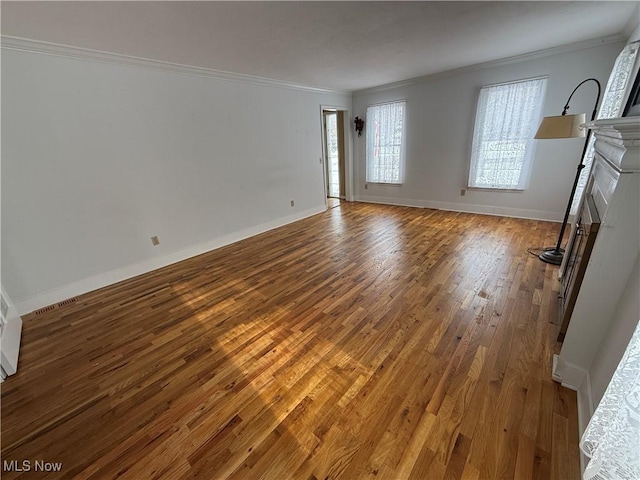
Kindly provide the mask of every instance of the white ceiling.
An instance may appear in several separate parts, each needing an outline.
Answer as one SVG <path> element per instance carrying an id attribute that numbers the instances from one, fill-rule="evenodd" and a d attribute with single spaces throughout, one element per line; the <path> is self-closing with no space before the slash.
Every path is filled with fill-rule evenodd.
<path id="1" fill-rule="evenodd" d="M 589 1 L 585 2 L 454 2 L 186 2 L 10 2 L 2 1 L 2 34 L 7 35 L 199 67 L 276 79 L 305 85 L 352 91 L 605 36 L 618 34 L 629 35 L 638 22 L 638 2 Z"/>

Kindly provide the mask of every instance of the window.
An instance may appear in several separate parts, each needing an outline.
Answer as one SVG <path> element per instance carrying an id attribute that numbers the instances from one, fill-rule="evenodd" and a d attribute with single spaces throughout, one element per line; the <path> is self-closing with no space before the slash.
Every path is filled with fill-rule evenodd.
<path id="1" fill-rule="evenodd" d="M 640 42 L 634 42 L 626 46 L 617 58 L 607 83 L 596 119 L 613 118 L 620 117 L 628 86 L 632 78 L 633 69 L 640 45 Z M 589 175 L 594 157 L 594 149 L 595 137 L 591 136 L 587 149 L 583 158 L 583 162 L 585 166 L 580 175 L 579 180 L 571 209 L 571 213 L 575 215 L 577 213 Z"/>
<path id="2" fill-rule="evenodd" d="M 528 185 L 529 175 L 534 146 L 533 137 L 541 119 L 542 106 L 547 82 L 546 77 L 482 87 L 478 101 L 473 140 L 468 186 L 474 188 L 525 190 Z"/>
<path id="3" fill-rule="evenodd" d="M 402 184 L 403 177 L 404 150 L 403 146 L 406 102 L 403 101 L 372 106 L 367 107 L 366 124 L 366 182 L 373 183 Z"/>

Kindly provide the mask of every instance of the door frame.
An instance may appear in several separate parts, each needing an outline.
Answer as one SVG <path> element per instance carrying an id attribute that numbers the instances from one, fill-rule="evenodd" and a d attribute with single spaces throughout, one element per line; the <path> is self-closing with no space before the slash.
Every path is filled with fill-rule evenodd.
<path id="1" fill-rule="evenodd" d="M 329 110 L 339 111 L 343 112 L 344 120 L 344 129 L 343 133 L 344 139 L 344 157 L 345 179 L 344 177 L 345 193 L 345 201 L 353 201 L 353 134 L 350 127 L 351 123 L 351 119 L 349 107 L 337 105 L 331 105 L 321 104 L 319 110 L 321 137 L 320 136 L 322 157 L 321 158 L 322 172 L 322 189 L 325 206 L 327 206 L 327 160 L 326 143 L 324 121 L 324 111 Z"/>

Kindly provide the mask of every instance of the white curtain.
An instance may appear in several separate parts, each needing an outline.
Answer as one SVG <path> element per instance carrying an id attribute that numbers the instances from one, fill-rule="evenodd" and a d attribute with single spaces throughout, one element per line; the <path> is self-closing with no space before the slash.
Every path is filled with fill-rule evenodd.
<path id="1" fill-rule="evenodd" d="M 383 183 L 398 184 L 402 183 L 404 155 L 403 147 L 406 101 L 371 106 L 367 107 L 366 126 L 366 181 L 372 183 Z"/>
<path id="2" fill-rule="evenodd" d="M 534 150 L 533 137 L 540 121 L 547 79 L 539 78 L 482 87 L 479 97 L 475 123 L 468 185 L 475 188 L 510 189 L 523 190 L 528 186 L 529 176 Z"/>
<path id="3" fill-rule="evenodd" d="M 622 51 L 617 58 L 605 88 L 596 119 L 618 118 L 622 113 L 623 104 L 629 84 L 632 80 L 633 68 L 640 44 L 640 42 L 634 42 L 627 45 Z M 585 166 L 581 173 L 570 213 L 576 214 L 582 198 L 584 189 L 586 185 L 594 158 L 594 147 L 595 139 L 592 135 L 583 159 Z"/>
<path id="4" fill-rule="evenodd" d="M 601 401 L 582 436 L 580 447 L 590 460 L 584 473 L 584 480 L 640 479 L 640 321 Z"/>

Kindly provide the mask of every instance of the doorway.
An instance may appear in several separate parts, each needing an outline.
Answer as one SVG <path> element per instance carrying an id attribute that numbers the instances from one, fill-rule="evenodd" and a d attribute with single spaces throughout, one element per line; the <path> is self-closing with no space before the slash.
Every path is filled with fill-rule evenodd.
<path id="1" fill-rule="evenodd" d="M 345 112 L 334 109 L 323 109 L 323 119 L 325 146 L 325 171 L 327 206 L 331 208 L 339 205 L 341 200 L 345 200 L 345 162 L 346 156 L 345 151 L 344 124 Z"/>

